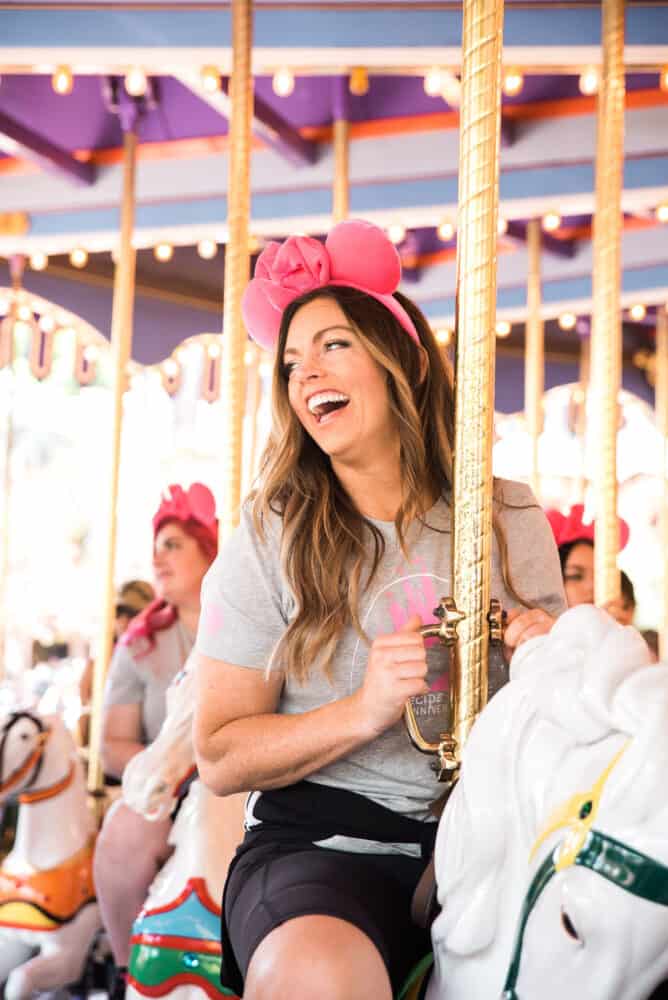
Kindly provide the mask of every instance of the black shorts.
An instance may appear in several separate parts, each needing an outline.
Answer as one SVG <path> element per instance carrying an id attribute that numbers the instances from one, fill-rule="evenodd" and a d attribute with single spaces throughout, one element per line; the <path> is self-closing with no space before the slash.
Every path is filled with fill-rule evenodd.
<path id="1" fill-rule="evenodd" d="M 398 990 L 416 962 L 431 950 L 430 932 L 417 927 L 411 922 L 410 907 L 415 888 L 427 861 L 400 854 L 356 854 L 317 847 L 310 843 L 274 843 L 258 843 L 245 850 L 231 871 L 225 891 L 223 942 L 223 956 L 231 946 L 238 970 L 228 960 L 223 973 L 225 984 L 241 990 L 238 972 L 244 979 L 255 949 L 274 928 L 293 918 L 318 914 L 340 918 L 361 929 L 375 944 L 385 964 L 394 990 Z"/>

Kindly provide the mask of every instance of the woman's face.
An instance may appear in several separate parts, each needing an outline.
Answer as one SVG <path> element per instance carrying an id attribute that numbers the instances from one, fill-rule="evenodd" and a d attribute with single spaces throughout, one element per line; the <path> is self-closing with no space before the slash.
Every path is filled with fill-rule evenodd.
<path id="1" fill-rule="evenodd" d="M 181 605 L 192 604 L 199 600 L 199 594 L 203 577 L 209 567 L 209 563 L 196 540 L 185 532 L 177 523 L 169 522 L 160 528 L 155 538 L 153 560 L 157 596 L 178 608 Z"/>
<path id="2" fill-rule="evenodd" d="M 592 604 L 594 600 L 594 551 L 592 546 L 585 543 L 578 543 L 571 550 L 567 558 L 564 568 L 564 587 L 568 606 L 572 607 L 583 604 Z"/>
<path id="3" fill-rule="evenodd" d="M 331 459 L 332 463 L 365 464 L 370 457 L 399 447 L 395 420 L 391 412 L 385 370 L 373 360 L 338 304 L 332 299 L 323 297 L 309 302 L 296 313 L 290 325 L 281 361 L 288 380 L 288 396 L 291 407 L 307 433 Z"/>

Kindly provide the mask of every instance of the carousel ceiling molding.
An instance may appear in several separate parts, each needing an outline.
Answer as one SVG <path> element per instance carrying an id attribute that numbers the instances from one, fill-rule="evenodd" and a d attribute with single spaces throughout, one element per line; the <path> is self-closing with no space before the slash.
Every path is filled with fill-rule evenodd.
<path id="1" fill-rule="evenodd" d="M 231 19 L 229 7 L 193 6 L 189 8 L 127 8 L 116 12 L 98 4 L 70 9 L 11 5 L 0 12 L 0 61 L 9 66 L 70 63 L 86 65 L 88 72 L 109 72 L 111 66 L 126 67 L 128 50 L 146 72 L 159 72 L 168 64 L 173 72 L 204 64 L 217 66 L 228 75 L 231 64 Z M 284 65 L 296 70 L 318 68 L 340 73 L 349 68 L 352 51 L 355 65 L 421 67 L 440 64 L 456 69 L 461 62 L 461 10 L 439 4 L 411 5 L 409 18 L 403 5 L 349 3 L 334 5 L 257 6 L 254 15 L 253 72 L 271 72 Z M 601 7 L 583 5 L 563 7 L 551 4 L 507 6 L 504 19 L 504 57 L 518 67 L 600 65 Z M 668 28 L 664 10 L 660 5 L 636 3 L 627 6 L 625 63 L 630 66 L 660 66 L 668 61 Z M 220 41 L 212 47 L 212 37 Z"/>

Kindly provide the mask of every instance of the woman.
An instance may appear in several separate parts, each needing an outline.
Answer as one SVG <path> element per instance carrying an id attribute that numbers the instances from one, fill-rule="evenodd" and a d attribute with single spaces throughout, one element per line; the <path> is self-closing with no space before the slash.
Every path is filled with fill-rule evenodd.
<path id="1" fill-rule="evenodd" d="M 594 603 L 594 522 L 583 523 L 584 508 L 582 504 L 572 505 L 567 515 L 553 509 L 546 512 L 557 544 L 566 598 L 569 607 Z M 620 571 L 620 597 L 605 604 L 605 608 L 620 624 L 629 625 L 633 623 L 636 605 L 635 592 L 631 580 L 624 571 Z M 626 546 L 629 536 L 629 526 L 620 517 L 619 521 L 620 537 L 620 551 Z"/>
<path id="2" fill-rule="evenodd" d="M 114 651 L 105 689 L 102 758 L 105 771 L 120 779 L 127 762 L 157 736 L 165 716 L 165 693 L 171 681 L 184 664 L 193 646 L 200 609 L 200 587 L 204 575 L 217 553 L 217 524 L 214 499 L 207 487 L 196 482 L 187 492 L 177 485 L 170 486 L 153 520 L 153 563 L 157 596 L 131 623 Z M 94 875 L 103 920 L 108 933 L 119 975 L 119 993 L 123 990 L 123 975 L 127 970 L 132 924 L 144 901 L 150 884 L 169 853 L 167 839 L 171 821 L 149 822 L 118 800 L 108 813 L 96 847 Z"/>
<path id="3" fill-rule="evenodd" d="M 227 877 L 222 941 L 227 985 L 243 990 L 244 1000 L 296 1000 L 309 997 L 330 998 L 389 1000 L 416 957 L 429 949 L 428 934 L 410 925 L 409 902 L 432 849 L 436 824 L 429 808 L 442 790 L 427 758 L 412 749 L 401 721 L 405 699 L 428 694 L 443 667 L 439 649 L 427 649 L 418 629 L 450 586 L 453 395 L 442 354 L 420 310 L 395 291 L 401 274 L 397 252 L 380 229 L 357 221 L 335 226 L 324 245 L 300 236 L 266 247 L 244 299 L 244 321 L 255 341 L 277 348 L 273 382 L 273 425 L 253 503 L 206 578 L 197 644 L 199 685 L 194 734 L 200 776 L 218 795 L 249 788 L 246 836 Z M 493 594 L 510 608 L 516 585 L 530 609 L 514 608 L 505 638 L 510 648 L 548 630 L 565 605 L 555 548 L 546 520 L 525 486 L 497 484 L 496 524 L 511 570 L 504 578 L 500 547 L 494 553 Z"/>

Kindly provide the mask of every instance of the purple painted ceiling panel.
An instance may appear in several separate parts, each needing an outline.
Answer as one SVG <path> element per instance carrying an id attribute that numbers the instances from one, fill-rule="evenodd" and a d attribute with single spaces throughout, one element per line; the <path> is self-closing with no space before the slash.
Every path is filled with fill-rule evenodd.
<path id="1" fill-rule="evenodd" d="M 49 76 L 7 74 L 0 85 L 0 109 L 66 150 L 107 148 L 121 145 L 121 132 L 117 117 L 107 109 L 103 96 L 103 80 L 98 77 L 76 77 L 72 94 L 63 97 L 53 92 Z M 227 120 L 175 79 L 167 76 L 157 79 L 158 106 L 143 117 L 140 128 L 141 141 L 152 142 L 227 134 Z M 439 97 L 425 95 L 422 76 L 371 76 L 368 95 L 348 98 L 350 120 L 354 122 L 445 112 L 450 107 Z M 329 125 L 332 121 L 336 77 L 297 77 L 293 94 L 288 99 L 275 96 L 269 76 L 256 78 L 256 93 L 294 127 Z M 514 98 L 504 98 L 505 105 L 579 96 L 577 76 L 534 76 L 527 78 L 521 94 Z M 658 74 L 635 74 L 627 78 L 628 91 L 658 86 Z"/>

